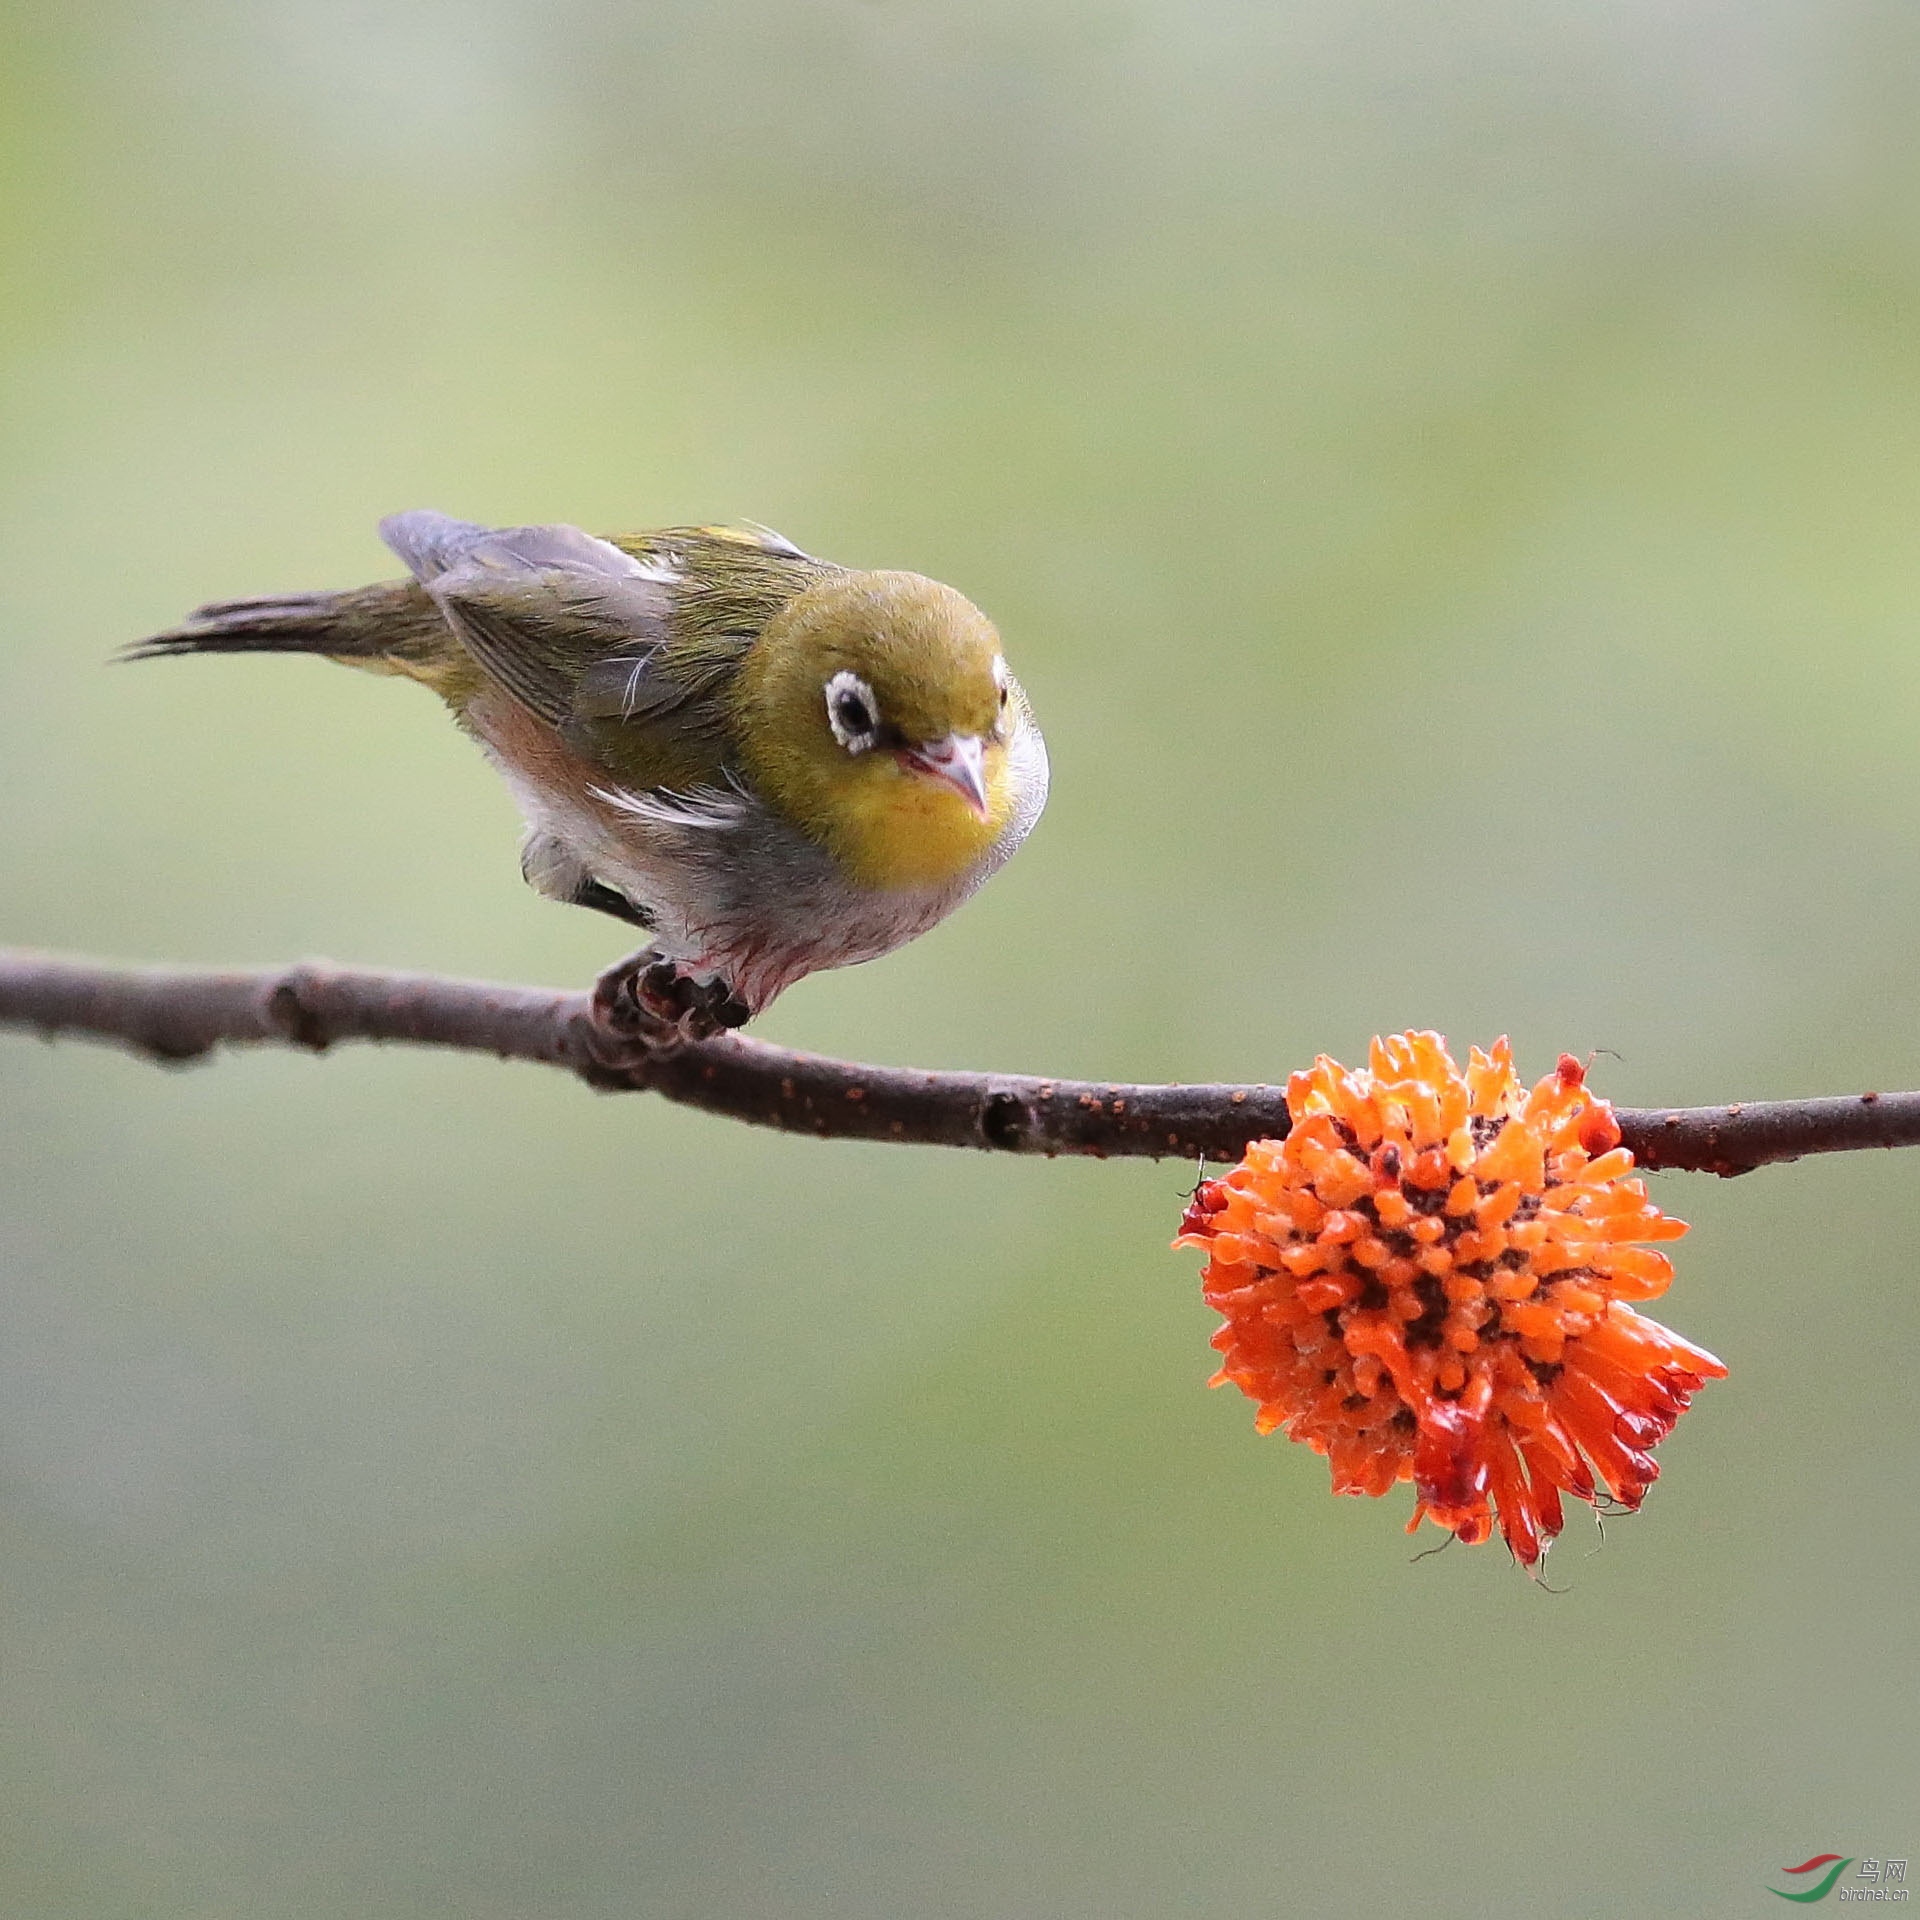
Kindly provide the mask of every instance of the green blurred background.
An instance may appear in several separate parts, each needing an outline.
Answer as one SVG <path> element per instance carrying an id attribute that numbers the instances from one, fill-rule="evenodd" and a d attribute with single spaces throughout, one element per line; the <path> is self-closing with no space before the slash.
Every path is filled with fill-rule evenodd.
<path id="1" fill-rule="evenodd" d="M 948 577 L 999 619 L 1053 748 L 1054 801 L 1032 844 L 972 907 L 903 954 L 795 989 L 763 1024 L 777 1039 L 881 1059 L 1131 1077 L 1267 1077 L 1405 1024 L 1515 1041 L 1530 1072 L 1591 1047 L 1616 1099 L 1673 1103 L 1920 1082 L 1920 20 L 1895 0 L 1509 0 L 548 3 L 103 5 L 0 13 L 0 940 L 140 957 L 265 962 L 308 954 L 578 985 L 620 950 L 618 929 L 524 890 L 507 796 L 424 694 L 305 662 L 102 663 L 204 598 L 381 577 L 373 519 L 404 506 L 612 528 L 752 516 L 833 557 Z M 15 1037 L 0 1042 L 0 1910 L 10 1918 L 434 1916 L 1746 1915 L 1809 1853 L 1920 1855 L 1916 1159 L 1874 1155 L 1656 1188 L 1695 1227 L 1666 1316 L 1732 1363 L 1662 1453 L 1668 1474 L 1637 1521 L 1571 1524 L 1542 1593 L 1493 1548 L 1409 1564 L 1405 1502 L 1334 1503 L 1318 1458 L 1253 1434 L 1247 1403 L 1213 1394 L 1193 1256 L 1167 1253 L 1187 1167 L 1025 1163 L 784 1139 L 489 1061 L 400 1052 L 241 1058 L 185 1075 Z"/>

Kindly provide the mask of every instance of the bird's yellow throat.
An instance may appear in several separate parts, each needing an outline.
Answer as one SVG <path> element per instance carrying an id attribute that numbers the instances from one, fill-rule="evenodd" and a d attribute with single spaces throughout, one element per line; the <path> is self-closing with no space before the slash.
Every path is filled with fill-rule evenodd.
<path id="1" fill-rule="evenodd" d="M 1013 802 L 1005 747 L 995 744 L 986 753 L 988 816 L 982 821 L 953 789 L 879 756 L 847 770 L 850 776 L 827 817 L 829 847 L 855 883 L 887 891 L 938 886 L 958 878 L 981 859 L 1007 826 Z"/>

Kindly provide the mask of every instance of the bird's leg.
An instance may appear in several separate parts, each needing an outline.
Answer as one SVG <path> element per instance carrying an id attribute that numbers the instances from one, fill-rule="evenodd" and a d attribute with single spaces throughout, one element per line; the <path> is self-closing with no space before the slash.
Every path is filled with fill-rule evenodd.
<path id="1" fill-rule="evenodd" d="M 707 1038 L 722 1025 L 740 1021 L 708 1023 L 703 1017 L 702 992 L 650 947 L 629 955 L 598 977 L 591 999 L 592 1022 L 611 1053 L 654 1052 L 674 1047 L 683 1040 Z M 563 903 L 588 908 L 651 933 L 652 919 L 620 892 L 592 876 L 557 838 L 537 832 L 527 838 L 522 855 L 522 873 L 536 890 Z"/>
<path id="2" fill-rule="evenodd" d="M 593 1016 L 600 1025 L 627 1040 L 654 1048 L 713 1038 L 717 1033 L 744 1025 L 752 1012 L 721 980 L 700 981 L 649 947 L 627 957 L 599 976 L 593 996 Z"/>
<path id="3" fill-rule="evenodd" d="M 646 931 L 652 931 L 651 920 L 618 892 L 591 878 L 583 878 L 568 896 L 568 903 L 594 910 Z"/>
<path id="4" fill-rule="evenodd" d="M 559 838 L 547 832 L 533 831 L 524 840 L 521 857 L 521 873 L 531 887 L 546 898 L 596 911 L 648 932 L 653 930 L 652 918 L 621 893 L 593 876 Z"/>

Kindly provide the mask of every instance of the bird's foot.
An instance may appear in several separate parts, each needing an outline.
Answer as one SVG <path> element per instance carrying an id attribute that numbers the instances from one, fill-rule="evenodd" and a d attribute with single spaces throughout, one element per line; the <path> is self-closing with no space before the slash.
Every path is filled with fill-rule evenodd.
<path id="1" fill-rule="evenodd" d="M 627 957 L 598 977 L 591 1002 L 596 1025 L 627 1043 L 650 1051 L 705 1040 L 746 1023 L 752 1012 L 721 980 L 699 980 L 649 948 Z"/>
<path id="2" fill-rule="evenodd" d="M 628 992 L 643 1012 L 674 1027 L 683 1040 L 704 1041 L 745 1024 L 751 1017 L 751 1009 L 720 979 L 698 980 L 671 961 L 657 960 L 635 974 Z"/>

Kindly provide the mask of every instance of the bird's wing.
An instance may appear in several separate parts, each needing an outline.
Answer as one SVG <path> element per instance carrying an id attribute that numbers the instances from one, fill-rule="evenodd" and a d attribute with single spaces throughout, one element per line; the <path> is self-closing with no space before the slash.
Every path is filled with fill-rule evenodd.
<path id="1" fill-rule="evenodd" d="M 783 603 L 834 569 L 770 529 L 751 524 L 673 528 L 616 538 L 618 550 L 687 583 L 687 592 L 677 607 L 670 645 L 659 636 L 637 637 L 585 668 L 574 694 L 574 715 L 579 722 L 650 725 L 673 715 L 707 716 L 757 635 Z"/>
<path id="2" fill-rule="evenodd" d="M 732 779 L 735 747 L 730 689 L 759 635 L 793 597 L 837 570 L 762 528 L 674 527 L 617 539 L 618 548 L 675 581 L 668 631 L 635 633 L 586 663 L 575 686 L 567 738 L 578 750 L 599 762 L 628 790 L 649 789 L 680 793 Z"/>
<path id="3" fill-rule="evenodd" d="M 514 699 L 555 728 L 568 729 L 580 713 L 583 688 L 594 703 L 604 700 L 612 662 L 629 678 L 640 677 L 667 640 L 675 574 L 660 564 L 637 558 L 572 526 L 557 525 L 491 529 L 424 510 L 394 516 L 381 523 L 382 537 L 431 596 L 456 636 L 483 671 Z"/>
<path id="4" fill-rule="evenodd" d="M 663 638 L 647 637 L 627 642 L 585 665 L 573 694 L 572 715 L 579 722 L 641 723 L 657 721 L 719 691 L 738 664 L 734 650 L 682 646 L 669 649 Z"/>
<path id="5" fill-rule="evenodd" d="M 386 517 L 378 527 L 383 540 L 408 566 L 422 585 L 432 588 L 436 582 L 479 561 L 506 568 L 571 570 L 616 579 L 654 571 L 644 559 L 570 525 L 556 524 L 493 529 L 428 510 L 417 510 Z"/>

